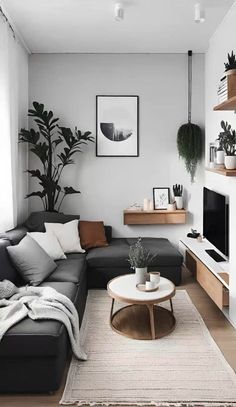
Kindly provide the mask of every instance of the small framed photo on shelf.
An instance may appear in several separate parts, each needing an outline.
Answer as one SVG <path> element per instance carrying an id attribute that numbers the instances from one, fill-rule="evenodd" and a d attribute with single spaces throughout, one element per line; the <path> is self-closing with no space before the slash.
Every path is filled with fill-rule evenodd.
<path id="1" fill-rule="evenodd" d="M 153 188 L 153 200 L 154 210 L 163 210 L 167 209 L 168 205 L 170 202 L 170 188 L 168 187 L 157 187 Z"/>

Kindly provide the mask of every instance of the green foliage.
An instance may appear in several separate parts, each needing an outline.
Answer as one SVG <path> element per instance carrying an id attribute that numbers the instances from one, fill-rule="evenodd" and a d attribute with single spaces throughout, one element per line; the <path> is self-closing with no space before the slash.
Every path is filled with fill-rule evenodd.
<path id="1" fill-rule="evenodd" d="M 54 211 L 59 210 L 64 199 L 67 195 L 79 193 L 81 192 L 70 186 L 62 187 L 60 184 L 61 175 L 65 167 L 74 163 L 74 158 L 75 154 L 82 152 L 81 146 L 94 141 L 90 131 L 83 133 L 75 127 L 74 134 L 70 128 L 60 127 L 58 123 L 60 119 L 54 118 L 53 111 L 46 111 L 43 104 L 37 102 L 33 102 L 33 109 L 29 109 L 28 116 L 32 117 L 37 127 L 37 131 L 33 129 L 27 130 L 22 128 L 19 135 L 19 141 L 30 144 L 30 151 L 37 156 L 41 163 L 42 170 L 27 170 L 31 177 L 37 178 L 42 190 L 30 193 L 25 197 L 39 197 L 42 201 L 44 210 L 49 211 Z"/>
<path id="2" fill-rule="evenodd" d="M 232 69 L 236 69 L 236 59 L 235 55 L 232 50 L 231 54 L 228 53 L 228 62 L 223 64 L 225 65 L 225 72 L 227 72 L 227 71 Z"/>
<path id="3" fill-rule="evenodd" d="M 202 154 L 202 132 L 199 126 L 189 122 L 184 124 L 179 128 L 177 138 L 177 144 L 179 155 L 185 162 L 186 170 L 190 173 L 191 177 L 191 182 L 194 182 L 195 175 L 198 162 L 201 160 Z"/>
<path id="4" fill-rule="evenodd" d="M 142 239 L 139 237 L 136 243 L 130 246 L 129 253 L 129 258 L 128 260 L 130 264 L 132 269 L 138 268 L 142 268 L 146 267 L 151 264 L 151 262 L 155 260 L 157 257 L 157 255 L 152 255 L 142 244 Z"/>
<path id="5" fill-rule="evenodd" d="M 173 193 L 175 197 L 181 197 L 183 192 L 183 185 L 178 184 L 174 184 L 176 185 L 173 185 Z"/>
<path id="6" fill-rule="evenodd" d="M 217 140 L 227 156 L 234 156 L 236 152 L 236 131 L 232 129 L 230 124 L 228 124 L 228 122 L 221 121 L 221 127 L 223 130 L 219 135 L 217 139 Z"/>

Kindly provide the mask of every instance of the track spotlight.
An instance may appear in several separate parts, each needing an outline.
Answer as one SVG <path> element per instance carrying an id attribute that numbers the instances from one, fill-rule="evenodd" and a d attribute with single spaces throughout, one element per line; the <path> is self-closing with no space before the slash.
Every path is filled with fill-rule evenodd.
<path id="1" fill-rule="evenodd" d="M 114 11 L 115 15 L 115 20 L 118 21 L 122 21 L 124 18 L 124 9 L 121 3 L 115 3 Z"/>
<path id="2" fill-rule="evenodd" d="M 195 4 L 194 9 L 194 19 L 196 23 L 203 23 L 205 20 L 205 12 L 201 4 L 201 2 L 200 4 L 199 2 Z"/>

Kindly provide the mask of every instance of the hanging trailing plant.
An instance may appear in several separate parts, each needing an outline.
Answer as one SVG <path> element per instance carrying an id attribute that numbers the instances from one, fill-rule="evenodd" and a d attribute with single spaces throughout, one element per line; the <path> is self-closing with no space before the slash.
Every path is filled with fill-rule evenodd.
<path id="1" fill-rule="evenodd" d="M 191 111 L 192 89 L 192 51 L 188 51 L 188 123 L 182 124 L 178 131 L 177 138 L 177 145 L 179 156 L 184 160 L 186 169 L 188 173 L 190 173 L 192 184 L 194 181 L 197 167 L 198 163 L 201 159 L 202 155 L 202 132 L 199 126 L 191 122 Z"/>
<path id="2" fill-rule="evenodd" d="M 180 127 L 178 132 L 177 143 L 179 155 L 185 162 L 185 166 L 187 171 L 191 176 L 191 182 L 194 182 L 194 179 L 198 163 L 201 159 L 202 155 L 202 132 L 199 126 L 190 122 L 185 124 Z"/>
<path id="3" fill-rule="evenodd" d="M 27 170 L 31 177 L 36 178 L 40 186 L 40 190 L 28 194 L 25 198 L 36 197 L 41 199 L 45 211 L 59 211 L 62 203 L 65 197 L 72 194 L 77 194 L 81 192 L 71 186 L 62 186 L 60 183 L 62 173 L 65 167 L 74 164 L 74 158 L 75 154 L 82 152 L 81 147 L 89 142 L 93 142 L 93 138 L 90 131 L 83 133 L 75 127 L 74 133 L 70 128 L 58 126 L 59 118 L 54 118 L 53 111 L 46 111 L 43 104 L 34 101 L 33 108 L 28 111 L 28 116 L 32 117 L 37 127 L 37 130 L 33 129 L 27 130 L 22 128 L 19 135 L 19 141 L 24 142 L 29 144 L 31 152 L 36 155 L 41 163 L 41 169 Z"/>

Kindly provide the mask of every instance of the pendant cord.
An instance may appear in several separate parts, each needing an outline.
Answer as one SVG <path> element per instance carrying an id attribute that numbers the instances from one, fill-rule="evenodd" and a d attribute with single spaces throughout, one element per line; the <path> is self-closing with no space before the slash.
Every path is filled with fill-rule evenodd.
<path id="1" fill-rule="evenodd" d="M 191 118 L 192 100 L 192 52 L 190 49 L 188 52 L 188 123 L 191 123 Z"/>

